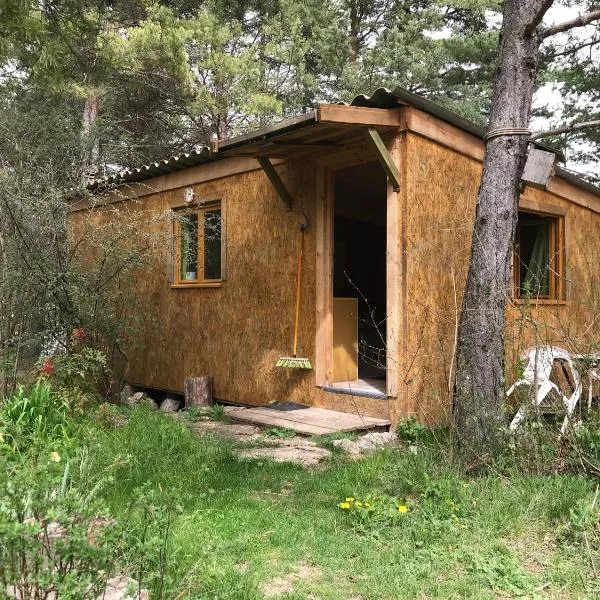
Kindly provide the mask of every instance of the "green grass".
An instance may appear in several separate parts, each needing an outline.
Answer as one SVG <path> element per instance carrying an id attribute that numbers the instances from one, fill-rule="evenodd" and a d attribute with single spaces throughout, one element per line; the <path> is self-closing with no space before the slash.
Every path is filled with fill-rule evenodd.
<path id="1" fill-rule="evenodd" d="M 165 598 L 262 599 L 266 583 L 285 600 L 315 598 L 322 600 L 421 598 L 595 598 L 600 592 L 599 582 L 594 579 L 587 551 L 561 535 L 569 523 L 569 509 L 579 501 L 593 498 L 594 483 L 582 477 L 534 477 L 521 475 L 467 479 L 452 468 L 441 449 L 424 449 L 416 455 L 394 450 L 380 451 L 357 462 L 335 453 L 323 469 L 310 471 L 290 464 L 237 460 L 232 443 L 210 435 L 196 439 L 182 423 L 141 409 L 134 411 L 125 427 L 109 429 L 94 425 L 89 433 L 91 459 L 97 471 L 116 463 L 114 481 L 105 496 L 116 517 L 128 515 L 132 498 L 138 489 L 155 490 L 181 507 L 172 517 L 168 540 Z M 362 521 L 337 505 L 347 497 L 400 497 L 414 508 L 402 518 L 390 522 L 376 517 Z M 596 547 L 594 558 L 600 563 Z"/>

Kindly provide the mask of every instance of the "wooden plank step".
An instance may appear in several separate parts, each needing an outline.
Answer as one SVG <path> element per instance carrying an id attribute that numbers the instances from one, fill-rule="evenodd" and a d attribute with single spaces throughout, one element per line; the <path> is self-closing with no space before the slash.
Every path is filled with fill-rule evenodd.
<path id="1" fill-rule="evenodd" d="M 312 424 L 292 421 L 288 419 L 277 418 L 270 415 L 266 415 L 252 411 L 251 409 L 241 408 L 226 412 L 228 416 L 237 421 L 273 427 L 280 427 L 294 430 L 300 433 L 311 435 L 324 435 L 336 432 L 338 430 L 324 426 L 320 426 Z"/>
<path id="2" fill-rule="evenodd" d="M 257 424 L 283 427 L 295 430 L 302 433 L 317 434 L 366 430 L 376 428 L 384 428 L 392 424 L 388 420 L 370 417 L 365 417 L 326 409 L 314 408 L 301 409 L 292 411 L 281 411 L 265 407 L 252 407 L 250 408 L 237 408 L 228 410 L 227 414 L 233 419 Z"/>

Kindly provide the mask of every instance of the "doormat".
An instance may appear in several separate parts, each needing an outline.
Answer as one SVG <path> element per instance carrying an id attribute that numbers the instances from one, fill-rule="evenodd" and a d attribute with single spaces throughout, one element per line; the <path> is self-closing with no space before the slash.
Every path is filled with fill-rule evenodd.
<path id="1" fill-rule="evenodd" d="M 284 411 L 290 411 L 304 409 L 308 409 L 310 406 L 292 402 L 275 402 L 267 407 L 275 410 Z"/>

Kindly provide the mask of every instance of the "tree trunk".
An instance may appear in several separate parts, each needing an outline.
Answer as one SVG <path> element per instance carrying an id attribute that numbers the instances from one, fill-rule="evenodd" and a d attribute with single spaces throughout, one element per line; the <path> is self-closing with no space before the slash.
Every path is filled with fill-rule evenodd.
<path id="1" fill-rule="evenodd" d="M 458 335 L 455 399 L 455 418 L 461 440 L 471 447 L 491 445 L 504 425 L 504 373 L 505 307 L 509 285 L 510 270 L 522 177 L 528 146 L 528 135 L 502 135 L 488 139 L 481 183 L 478 195 L 469 269 Z M 506 0 L 488 132 L 502 128 L 528 128 L 539 48 L 541 41 L 540 22 L 553 0 Z"/>
<path id="2" fill-rule="evenodd" d="M 361 22 L 361 18 L 360 18 L 357 4 L 357 0 L 351 0 L 349 10 L 349 19 L 350 23 L 348 40 L 349 39 L 350 56 L 349 59 L 351 63 L 355 63 L 358 59 L 360 50 L 359 43 L 359 37 Z"/>
<path id="3" fill-rule="evenodd" d="M 98 95 L 94 92 L 90 92 L 85 102 L 84 111 L 82 121 L 82 131 L 81 135 L 82 147 L 82 175 L 84 184 L 92 180 L 97 176 L 99 169 L 99 141 L 96 130 L 96 123 L 98 115 Z"/>

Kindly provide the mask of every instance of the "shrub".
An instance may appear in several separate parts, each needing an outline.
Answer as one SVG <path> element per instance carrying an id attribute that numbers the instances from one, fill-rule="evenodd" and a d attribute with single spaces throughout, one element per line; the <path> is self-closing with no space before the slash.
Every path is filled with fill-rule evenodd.
<path id="1" fill-rule="evenodd" d="M 44 358 L 39 366 L 40 376 L 47 378 L 69 403 L 74 410 L 82 410 L 84 405 L 90 401 L 96 401 L 101 399 L 101 394 L 99 393 L 100 381 L 106 377 L 107 361 L 105 354 L 99 350 L 83 345 L 85 338 L 85 333 L 83 329 L 79 328 L 73 331 L 72 337 L 65 352 L 52 355 Z"/>
<path id="2" fill-rule="evenodd" d="M 412 416 L 408 419 L 400 421 L 397 427 L 397 433 L 399 438 L 411 444 L 415 444 L 423 441 L 430 433 L 429 429 L 418 421 L 415 416 Z"/>
<path id="3" fill-rule="evenodd" d="M 69 465 L 56 451 L 46 453 L 35 458 L 30 454 L 16 453 L 5 443 L 0 449 L 0 560 L 0 585 L 20 598 L 30 600 L 95 597 L 103 591 L 121 552 L 119 531 L 96 499 L 95 494 L 81 494 L 70 484 Z"/>

